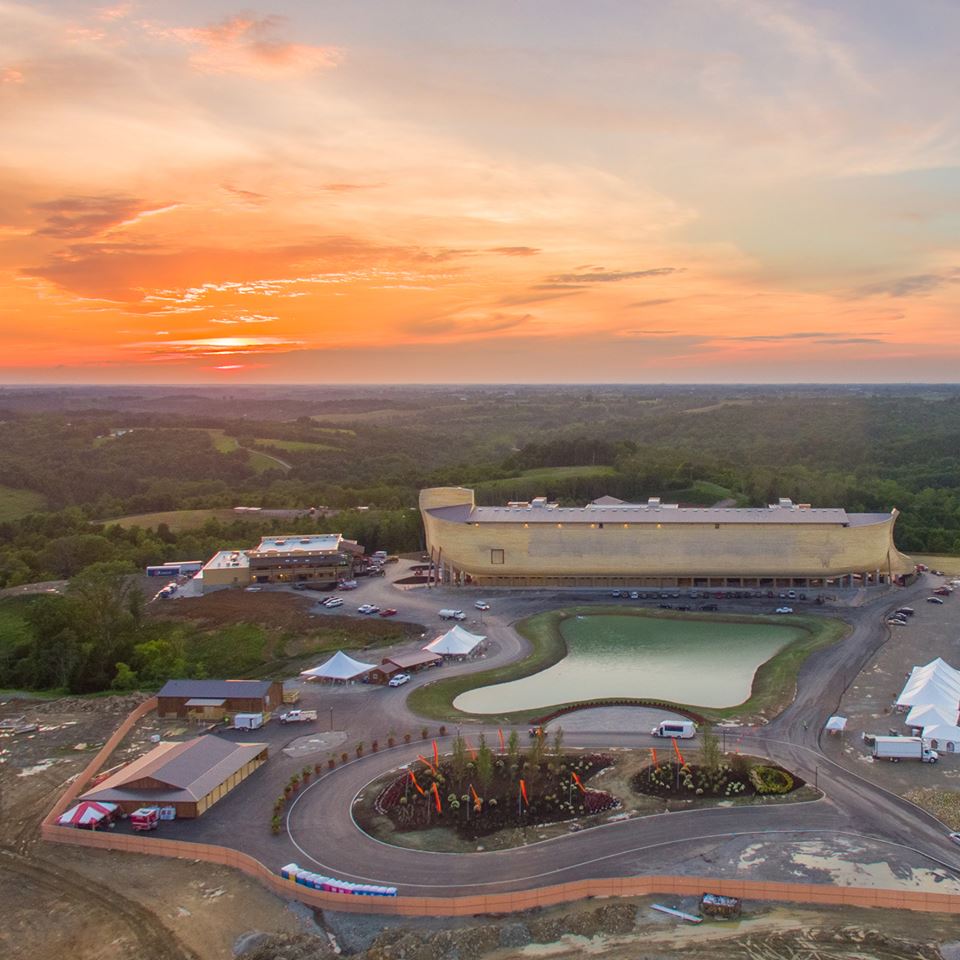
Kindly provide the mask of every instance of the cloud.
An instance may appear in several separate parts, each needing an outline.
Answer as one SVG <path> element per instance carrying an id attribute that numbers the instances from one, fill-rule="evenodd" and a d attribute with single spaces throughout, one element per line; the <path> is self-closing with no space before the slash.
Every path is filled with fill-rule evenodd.
<path id="1" fill-rule="evenodd" d="M 126 344 L 126 349 L 139 352 L 145 359 L 153 361 L 175 361 L 193 357 L 246 356 L 282 352 L 304 346 L 307 341 L 296 339 L 277 337 L 244 337 L 224 337 L 165 340 L 158 342 L 138 342 Z"/>
<path id="2" fill-rule="evenodd" d="M 523 246 L 506 246 L 491 248 L 490 252 L 506 256 L 517 257 L 525 257 L 539 255 L 542 251 L 538 248 Z"/>
<path id="3" fill-rule="evenodd" d="M 508 295 L 501 298 L 497 301 L 498 305 L 507 306 L 516 306 L 567 298 L 578 295 L 575 290 L 582 288 L 561 288 L 559 292 L 538 294 L 534 293 L 528 294 L 524 294 Z"/>
<path id="4" fill-rule="evenodd" d="M 220 318 L 212 319 L 208 322 L 219 324 L 228 325 L 253 324 L 259 324 L 273 322 L 279 320 L 278 316 L 254 314 L 241 314 L 234 318 Z"/>
<path id="5" fill-rule="evenodd" d="M 682 268 L 668 267 L 662 267 L 636 271 L 626 271 L 616 272 L 598 268 L 588 272 L 580 272 L 554 275 L 547 278 L 549 283 L 566 285 L 570 284 L 611 283 L 662 276 L 682 272 Z"/>
<path id="6" fill-rule="evenodd" d="M 780 334 L 768 334 L 728 337 L 717 338 L 730 341 L 739 342 L 773 342 L 797 340 L 817 339 L 831 336 L 830 332 L 818 331 L 805 331 L 801 332 L 796 332 Z"/>
<path id="7" fill-rule="evenodd" d="M 20 84 L 24 82 L 24 74 L 20 70 L 10 67 L 0 70 L 0 83 L 5 84 Z"/>
<path id="8" fill-rule="evenodd" d="M 247 205 L 258 206 L 265 202 L 269 198 L 265 195 L 254 191 L 238 188 L 228 183 L 221 184 L 221 188 Z"/>
<path id="9" fill-rule="evenodd" d="M 627 305 L 629 308 L 648 308 L 668 304 L 674 302 L 674 299 L 666 298 L 660 298 L 633 302 Z"/>
<path id="10" fill-rule="evenodd" d="M 34 235 L 46 237 L 77 239 L 95 236 L 113 227 L 134 222 L 141 217 L 153 215 L 173 209 L 177 205 L 167 205 L 154 208 L 145 207 L 144 201 L 133 197 L 118 195 L 102 195 L 98 196 L 69 196 L 35 204 L 34 209 L 45 214 L 45 222 Z"/>
<path id="11" fill-rule="evenodd" d="M 342 182 L 329 183 L 324 184 L 321 189 L 332 192 L 348 192 L 382 187 L 383 183 L 361 184 Z"/>
<path id="12" fill-rule="evenodd" d="M 587 285 L 583 284 L 549 283 L 534 284 L 530 289 L 537 290 L 573 290 L 588 289 Z"/>
<path id="13" fill-rule="evenodd" d="M 960 268 L 955 268 L 944 273 L 933 273 L 912 275 L 895 279 L 862 286 L 855 292 L 855 296 L 863 297 L 878 296 L 888 296 L 892 298 L 900 298 L 927 294 L 946 284 L 960 283 Z"/>
<path id="14" fill-rule="evenodd" d="M 144 24 L 148 32 L 155 37 L 176 41 L 193 50 L 189 59 L 194 69 L 207 74 L 242 74 L 256 76 L 284 73 L 302 73 L 335 66 L 341 58 L 340 51 L 333 47 L 296 43 L 276 38 L 275 33 L 285 22 L 283 17 L 271 16 L 256 18 L 250 15 L 239 14 L 205 27 L 163 27 L 153 24 Z"/>
<path id="15" fill-rule="evenodd" d="M 886 343 L 887 341 L 877 337 L 851 337 L 847 338 L 833 338 L 818 340 L 817 344 L 830 345 L 865 344 L 871 344 Z"/>

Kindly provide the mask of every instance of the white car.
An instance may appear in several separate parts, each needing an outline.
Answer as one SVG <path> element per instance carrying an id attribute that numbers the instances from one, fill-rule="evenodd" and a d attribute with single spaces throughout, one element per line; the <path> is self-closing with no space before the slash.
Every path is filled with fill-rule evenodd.
<path id="1" fill-rule="evenodd" d="M 388 683 L 388 687 L 399 687 L 405 684 L 411 680 L 410 675 L 405 673 L 398 673 L 391 678 Z"/>
<path id="2" fill-rule="evenodd" d="M 630 600 L 631 599 L 639 599 L 639 592 L 635 591 L 631 591 L 629 595 Z"/>
<path id="3" fill-rule="evenodd" d="M 483 600 L 479 600 L 475 602 L 475 608 L 482 611 L 490 610 L 490 604 Z"/>
<path id="4" fill-rule="evenodd" d="M 941 597 L 935 596 L 930 596 L 926 598 L 926 602 L 931 603 L 943 605 L 944 601 Z"/>
<path id="5" fill-rule="evenodd" d="M 369 615 L 379 612 L 380 607 L 370 604 L 365 604 L 358 607 L 357 612 L 362 614 Z"/>
<path id="6" fill-rule="evenodd" d="M 887 624 L 892 625 L 907 625 L 908 621 L 904 618 L 892 617 L 887 619 Z"/>
<path id="7" fill-rule="evenodd" d="M 788 606 L 782 606 L 777 608 L 775 612 L 778 614 L 793 614 L 793 608 Z"/>
<path id="8" fill-rule="evenodd" d="M 322 605 L 329 608 L 341 606 L 343 603 L 343 599 L 337 596 L 332 596 L 321 601 Z"/>

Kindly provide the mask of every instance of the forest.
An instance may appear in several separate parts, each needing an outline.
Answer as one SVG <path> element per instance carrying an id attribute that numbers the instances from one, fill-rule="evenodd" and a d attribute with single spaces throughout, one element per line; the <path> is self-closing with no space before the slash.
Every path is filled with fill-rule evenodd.
<path id="1" fill-rule="evenodd" d="M 0 600 L 0 687 L 87 692 L 159 682 L 176 672 L 203 675 L 204 661 L 176 630 L 145 620 L 143 596 L 131 575 L 163 560 L 205 560 L 219 549 L 248 547 L 270 533 L 340 532 L 369 551 L 412 552 L 424 549 L 416 496 L 424 485 L 463 485 L 475 489 L 479 503 L 494 504 L 541 495 L 575 506 L 607 493 L 630 501 L 655 496 L 688 505 L 762 505 L 781 497 L 858 512 L 900 510 L 896 544 L 907 553 L 960 554 L 960 387 L 546 387 L 267 389 L 226 396 L 211 390 L 0 391 L 0 589 L 50 580 L 70 581 L 62 595 Z M 287 520 L 233 512 L 235 507 L 318 509 L 314 513 Z"/>

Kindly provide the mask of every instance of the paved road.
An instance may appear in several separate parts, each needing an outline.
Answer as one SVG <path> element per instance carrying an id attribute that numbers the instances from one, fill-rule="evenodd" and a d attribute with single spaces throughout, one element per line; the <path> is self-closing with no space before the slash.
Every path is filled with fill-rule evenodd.
<path id="1" fill-rule="evenodd" d="M 921 602 L 931 587 L 921 582 L 913 587 L 875 595 L 859 606 L 822 609 L 849 622 L 853 630 L 847 640 L 812 655 L 801 670 L 795 702 L 780 716 L 763 728 L 738 728 L 737 733 L 752 752 L 763 753 L 821 787 L 826 799 L 815 803 L 762 807 L 717 808 L 634 819 L 516 849 L 468 856 L 423 852 L 386 846 L 359 831 L 348 814 L 354 798 L 370 780 L 409 760 L 409 748 L 366 756 L 322 777 L 301 793 L 287 814 L 289 836 L 283 845 L 303 866 L 312 861 L 319 872 L 397 884 L 404 893 L 452 892 L 459 893 L 517 889 L 579 877 L 666 872 L 717 836 L 746 835 L 829 839 L 840 834 L 867 836 L 918 852 L 960 874 L 960 851 L 947 840 L 943 825 L 918 808 L 829 760 L 819 748 L 819 734 L 827 717 L 835 711 L 843 692 L 887 638 L 884 611 L 906 603 Z M 437 619 L 437 609 L 454 606 L 477 615 L 463 625 L 489 636 L 495 650 L 485 661 L 444 668 L 444 675 L 477 670 L 525 656 L 527 644 L 510 626 L 515 620 L 542 610 L 593 600 L 612 603 L 606 591 L 491 591 L 482 629 L 473 591 L 447 588 L 398 592 L 386 581 L 377 579 L 363 583 L 361 589 L 344 597 L 351 606 L 368 603 L 399 608 L 402 618 L 425 623 L 430 636 L 448 626 Z M 337 703 L 347 716 L 351 736 L 363 729 L 419 729 L 420 721 L 406 710 L 405 699 L 412 686 L 432 680 L 430 671 L 399 691 L 347 691 Z M 598 748 L 648 746 L 656 741 L 644 733 L 569 732 L 564 741 L 569 745 Z M 770 612 L 771 600 L 724 601 L 723 609 L 747 612 Z M 487 739 L 495 742 L 496 730 L 490 726 Z"/>

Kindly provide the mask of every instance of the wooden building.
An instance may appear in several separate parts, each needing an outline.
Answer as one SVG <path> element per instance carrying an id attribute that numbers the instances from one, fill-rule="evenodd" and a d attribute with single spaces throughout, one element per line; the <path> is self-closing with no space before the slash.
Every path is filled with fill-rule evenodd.
<path id="1" fill-rule="evenodd" d="M 157 695 L 157 713 L 160 718 L 218 722 L 237 713 L 263 713 L 265 720 L 283 704 L 283 686 L 281 681 L 259 680 L 169 680 Z"/>

